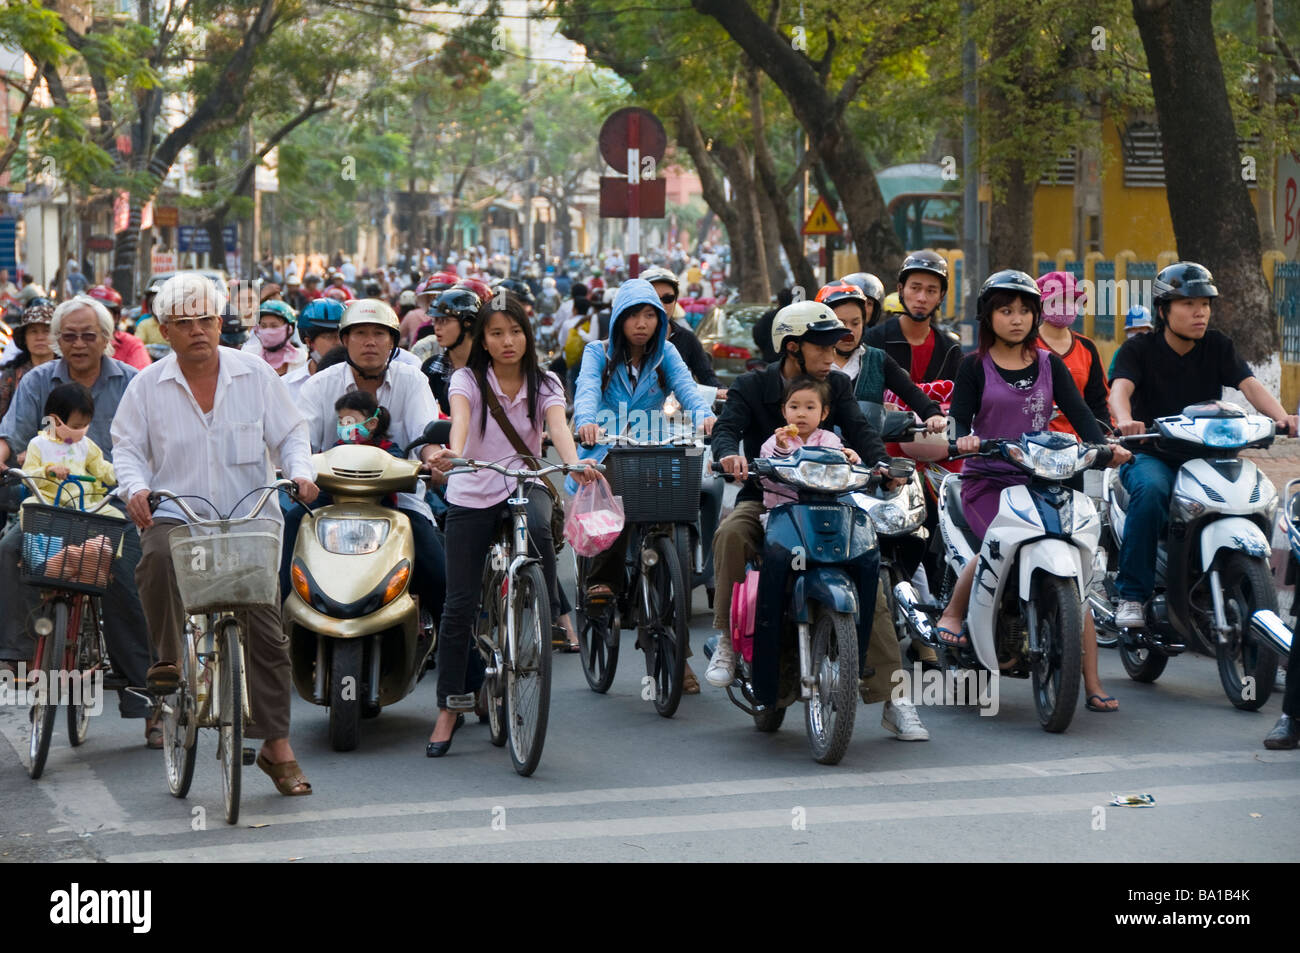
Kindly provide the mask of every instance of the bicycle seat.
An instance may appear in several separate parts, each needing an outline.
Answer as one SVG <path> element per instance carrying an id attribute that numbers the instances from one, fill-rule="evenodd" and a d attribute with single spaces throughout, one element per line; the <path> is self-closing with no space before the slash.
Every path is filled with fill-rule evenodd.
<path id="1" fill-rule="evenodd" d="M 962 506 L 960 490 L 960 478 L 955 476 L 944 481 L 944 490 L 945 496 L 944 505 L 949 516 L 951 524 L 962 532 L 968 544 L 974 552 L 978 553 L 982 545 L 982 541 L 975 533 L 968 523 Z"/>

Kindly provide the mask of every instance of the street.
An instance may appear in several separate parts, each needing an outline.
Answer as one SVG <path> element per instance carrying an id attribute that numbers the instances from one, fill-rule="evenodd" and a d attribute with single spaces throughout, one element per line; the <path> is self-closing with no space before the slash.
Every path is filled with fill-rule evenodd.
<path id="1" fill-rule="evenodd" d="M 997 717 L 980 717 L 976 709 L 922 708 L 932 741 L 903 744 L 880 728 L 880 705 L 860 709 L 849 753 L 838 767 L 818 766 L 809 756 L 801 705 L 791 710 L 778 734 L 764 735 L 717 689 L 684 699 L 675 719 L 663 720 L 639 694 L 642 659 L 625 637 L 617 680 L 606 697 L 588 690 L 576 655 L 555 655 L 551 720 L 541 765 L 533 778 L 519 778 L 472 715 L 445 760 L 425 759 L 422 750 L 433 720 L 434 676 L 426 676 L 413 695 L 364 726 L 360 749 L 334 753 L 326 741 L 327 712 L 294 697 L 292 741 L 316 793 L 306 800 L 281 798 L 256 767 L 244 768 L 243 810 L 237 827 L 224 824 L 214 732 L 201 732 L 194 784 L 186 801 L 172 798 L 166 790 L 161 753 L 143 747 L 142 722 L 120 720 L 111 697 L 80 750 L 68 748 L 62 712 L 44 776 L 34 783 L 25 774 L 28 720 L 22 707 L 0 707 L 0 862 L 345 861 L 1178 861 L 1294 861 L 1300 832 L 1300 752 L 1264 750 L 1260 742 L 1280 713 L 1280 690 L 1259 713 L 1238 712 L 1225 701 L 1212 660 L 1187 654 L 1174 660 L 1154 686 L 1130 682 L 1113 651 L 1101 652 L 1104 685 L 1122 704 L 1114 716 L 1079 710 L 1065 735 L 1048 735 L 1039 729 L 1027 681 L 1004 681 Z M 699 588 L 692 631 L 697 675 L 705 666 L 698 649 L 709 620 Z M 1115 794 L 1154 794 L 1154 808 L 1105 807 Z"/>

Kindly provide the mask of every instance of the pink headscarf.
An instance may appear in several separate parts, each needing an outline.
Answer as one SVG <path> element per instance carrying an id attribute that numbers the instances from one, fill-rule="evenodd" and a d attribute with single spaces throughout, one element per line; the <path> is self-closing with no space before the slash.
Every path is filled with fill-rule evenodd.
<path id="1" fill-rule="evenodd" d="M 1077 316 L 1084 313 L 1086 305 L 1086 290 L 1079 286 L 1074 276 L 1070 272 L 1054 271 L 1037 278 L 1037 283 L 1042 296 L 1042 312 L 1043 320 L 1057 327 L 1068 327 L 1073 324 Z"/>

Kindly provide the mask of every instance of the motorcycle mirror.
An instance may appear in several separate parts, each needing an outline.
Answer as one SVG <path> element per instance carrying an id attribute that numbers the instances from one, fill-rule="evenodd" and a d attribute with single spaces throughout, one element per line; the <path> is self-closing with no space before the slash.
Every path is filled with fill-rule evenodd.
<path id="1" fill-rule="evenodd" d="M 889 466 L 889 475 L 890 479 L 910 479 L 915 472 L 915 463 L 913 460 L 900 458 L 891 458 Z"/>
<path id="2" fill-rule="evenodd" d="M 436 420 L 429 423 L 424 430 L 420 438 L 407 448 L 408 453 L 415 447 L 426 444 L 440 444 L 444 445 L 450 440 L 451 424 L 450 420 Z"/>

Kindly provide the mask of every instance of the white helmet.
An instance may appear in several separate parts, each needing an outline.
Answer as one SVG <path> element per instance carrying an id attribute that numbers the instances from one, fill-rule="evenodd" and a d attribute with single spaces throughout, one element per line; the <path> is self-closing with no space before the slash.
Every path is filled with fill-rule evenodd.
<path id="1" fill-rule="evenodd" d="M 367 298 L 352 301 L 348 304 L 340 321 L 339 328 L 340 335 L 344 335 L 349 328 L 364 324 L 373 324 L 382 326 L 391 330 L 395 344 L 400 336 L 400 323 L 395 312 L 385 301 Z"/>
<path id="2" fill-rule="evenodd" d="M 807 300 L 791 304 L 779 310 L 773 319 L 771 335 L 774 350 L 779 354 L 783 354 L 786 340 L 805 341 L 814 345 L 830 346 L 851 334 L 831 308 L 822 303 Z"/>

